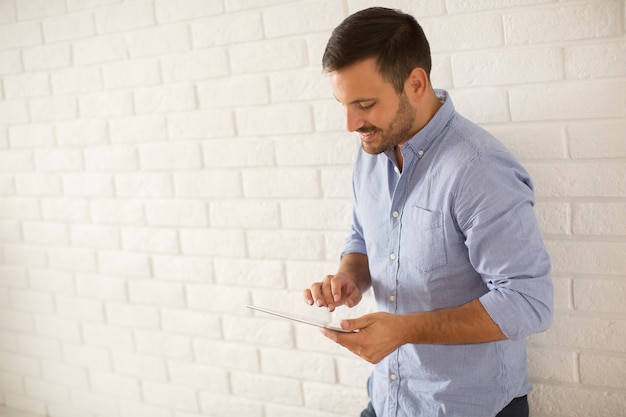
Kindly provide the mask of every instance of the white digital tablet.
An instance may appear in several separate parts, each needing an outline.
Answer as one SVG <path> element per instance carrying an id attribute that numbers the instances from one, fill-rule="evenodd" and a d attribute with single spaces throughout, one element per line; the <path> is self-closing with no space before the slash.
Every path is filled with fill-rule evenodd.
<path id="1" fill-rule="evenodd" d="M 353 333 L 357 331 L 355 331 L 342 329 L 340 326 L 336 325 L 326 322 L 310 318 L 277 311 L 272 310 L 265 308 L 252 305 L 245 305 L 249 308 L 258 311 L 294 321 L 311 325 L 322 328 L 344 333 Z"/>

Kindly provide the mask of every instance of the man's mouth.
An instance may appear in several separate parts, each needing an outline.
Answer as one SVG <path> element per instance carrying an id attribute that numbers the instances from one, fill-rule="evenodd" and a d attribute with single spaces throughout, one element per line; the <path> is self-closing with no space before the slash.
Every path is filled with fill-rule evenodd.
<path id="1" fill-rule="evenodd" d="M 366 142 L 367 142 L 371 141 L 374 136 L 377 132 L 377 129 L 370 129 L 372 130 L 362 131 L 358 131 L 361 141 Z"/>

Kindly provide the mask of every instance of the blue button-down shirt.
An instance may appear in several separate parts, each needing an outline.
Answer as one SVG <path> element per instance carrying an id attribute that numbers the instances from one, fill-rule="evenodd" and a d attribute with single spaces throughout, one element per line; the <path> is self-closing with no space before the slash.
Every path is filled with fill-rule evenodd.
<path id="1" fill-rule="evenodd" d="M 342 252 L 367 254 L 378 309 L 389 313 L 402 314 L 459 306 L 477 298 L 508 339 L 500 342 L 465 345 L 403 345 L 377 365 L 369 382 L 372 402 L 378 417 L 492 417 L 514 398 L 529 393 L 531 389 L 526 370 L 526 335 L 546 330 L 552 320 L 553 288 L 550 276 L 550 264 L 535 217 L 533 187 L 527 172 L 501 144 L 487 132 L 456 113 L 451 100 L 445 91 L 437 90 L 442 106 L 430 122 L 402 147 L 403 171 L 398 170 L 393 150 L 371 156 L 360 149 L 354 166 L 353 183 L 355 200 L 352 232 Z"/>

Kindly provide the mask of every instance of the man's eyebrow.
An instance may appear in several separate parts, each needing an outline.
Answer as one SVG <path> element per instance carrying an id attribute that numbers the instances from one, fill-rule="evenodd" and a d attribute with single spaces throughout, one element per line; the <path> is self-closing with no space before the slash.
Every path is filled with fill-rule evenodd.
<path id="1" fill-rule="evenodd" d="M 350 105 L 370 101 L 374 101 L 377 99 L 374 97 L 371 97 L 367 98 L 359 98 L 355 99 L 348 103 L 346 103 Z M 334 95 L 335 100 L 340 103 L 343 104 L 338 98 Z"/>

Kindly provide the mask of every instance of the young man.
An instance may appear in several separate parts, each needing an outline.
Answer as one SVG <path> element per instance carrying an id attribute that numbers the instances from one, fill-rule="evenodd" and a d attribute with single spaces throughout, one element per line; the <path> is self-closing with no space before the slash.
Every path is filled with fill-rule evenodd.
<path id="1" fill-rule="evenodd" d="M 334 95 L 345 109 L 347 129 L 359 133 L 362 145 L 355 161 L 353 176 L 354 203 L 352 231 L 344 246 L 338 271 L 304 291 L 305 302 L 332 310 L 339 305 L 356 306 L 364 291 L 373 288 L 379 312 L 340 323 L 344 329 L 359 329 L 356 333 L 324 331 L 325 335 L 376 366 L 368 385 L 371 403 L 361 416 L 396 417 L 528 417 L 527 395 L 531 390 L 526 369 L 525 336 L 546 330 L 552 321 L 553 295 L 549 260 L 536 222 L 532 183 L 526 171 L 495 138 L 457 113 L 447 92 L 433 89 L 430 83 L 430 45 L 414 17 L 391 9 L 371 8 L 351 15 L 334 30 L 323 56 L 324 71 L 329 75 Z"/>

